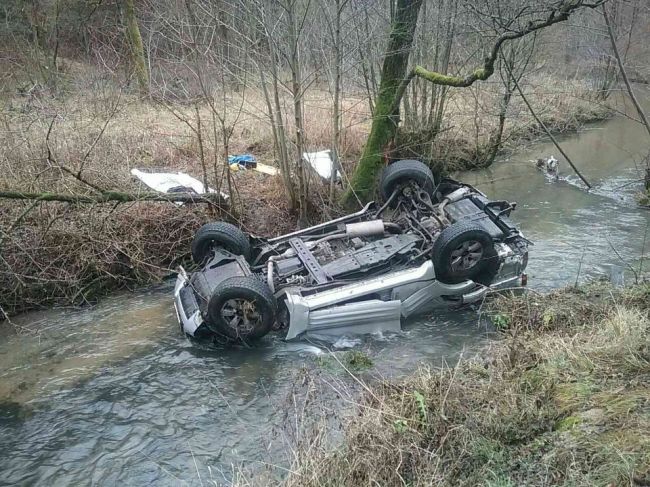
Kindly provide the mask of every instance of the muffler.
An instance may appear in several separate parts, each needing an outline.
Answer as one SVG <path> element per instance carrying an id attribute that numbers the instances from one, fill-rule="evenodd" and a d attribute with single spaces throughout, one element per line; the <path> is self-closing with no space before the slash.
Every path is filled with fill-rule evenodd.
<path id="1" fill-rule="evenodd" d="M 345 226 L 345 235 L 348 237 L 360 237 L 378 235 L 383 235 L 385 231 L 384 220 L 378 219 L 376 220 L 347 224 Z"/>

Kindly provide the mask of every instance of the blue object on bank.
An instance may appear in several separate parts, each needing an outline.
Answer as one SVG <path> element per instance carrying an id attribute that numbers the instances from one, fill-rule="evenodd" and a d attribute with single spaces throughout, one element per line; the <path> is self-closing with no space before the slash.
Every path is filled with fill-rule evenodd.
<path id="1" fill-rule="evenodd" d="M 244 154 L 242 155 L 233 155 L 228 157 L 229 164 L 237 164 L 245 168 L 254 168 L 257 166 L 257 162 L 254 156 L 250 154 Z"/>

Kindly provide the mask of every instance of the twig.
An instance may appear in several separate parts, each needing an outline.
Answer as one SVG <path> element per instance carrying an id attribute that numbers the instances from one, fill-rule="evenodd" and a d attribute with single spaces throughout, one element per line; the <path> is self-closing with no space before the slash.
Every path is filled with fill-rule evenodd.
<path id="1" fill-rule="evenodd" d="M 83 169 L 88 158 L 104 134 L 106 129 L 116 113 L 119 108 L 119 103 L 122 95 L 121 91 L 119 96 L 100 131 L 93 141 L 90 146 L 85 153 L 81 161 L 79 168 L 75 177 L 80 180 Z"/>
<path id="2" fill-rule="evenodd" d="M 41 200 L 37 199 L 23 211 L 6 230 L 2 230 L 2 234 L 0 236 L 0 250 L 5 237 L 5 236 L 9 234 L 12 230 L 16 228 L 27 215 L 29 213 L 39 204 Z"/>
<path id="3" fill-rule="evenodd" d="M 642 275 L 643 270 L 643 266 L 645 254 L 646 244 L 649 226 L 649 224 L 646 224 L 643 240 L 640 259 L 639 264 L 639 270 L 637 274 Z M 638 284 L 638 279 L 637 282 Z"/>
<path id="4" fill-rule="evenodd" d="M 65 166 L 59 163 L 54 156 L 50 144 L 50 138 L 57 115 L 55 115 L 52 119 L 48 128 L 45 140 L 47 152 L 47 159 L 48 163 L 56 165 L 60 169 L 73 177 L 85 185 L 91 188 L 95 191 L 101 193 L 102 189 L 90 182 L 81 177 L 80 170 L 78 173 L 71 170 Z"/>
<path id="5" fill-rule="evenodd" d="M 576 278 L 574 285 L 575 288 L 577 288 L 579 283 L 579 279 L 583 262 L 586 251 L 586 246 L 585 246 L 582 253 L 581 258 L 579 262 Z"/>

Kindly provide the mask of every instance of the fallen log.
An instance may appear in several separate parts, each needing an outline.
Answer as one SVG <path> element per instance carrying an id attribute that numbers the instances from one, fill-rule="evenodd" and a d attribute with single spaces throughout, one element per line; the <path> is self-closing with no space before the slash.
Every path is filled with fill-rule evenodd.
<path id="1" fill-rule="evenodd" d="M 16 191 L 0 191 L 0 199 L 32 200 L 33 201 L 51 201 L 86 204 L 107 203 L 111 202 L 122 203 L 143 201 L 164 202 L 201 203 L 211 204 L 223 208 L 228 208 L 228 201 L 221 195 L 217 193 L 200 194 L 194 193 L 166 193 L 166 194 L 154 192 L 132 193 L 128 193 L 112 191 L 103 191 L 96 194 L 77 195 L 46 192 L 35 193 Z"/>

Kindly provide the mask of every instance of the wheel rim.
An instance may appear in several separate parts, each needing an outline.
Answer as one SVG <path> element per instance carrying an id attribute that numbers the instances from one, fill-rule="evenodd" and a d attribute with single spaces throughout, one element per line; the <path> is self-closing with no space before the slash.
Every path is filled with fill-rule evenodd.
<path id="1" fill-rule="evenodd" d="M 419 191 L 423 191 L 420 182 L 414 179 L 404 179 L 397 182 L 395 186 L 397 188 L 406 196 L 412 196 L 410 195 Z"/>
<path id="2" fill-rule="evenodd" d="M 451 252 L 451 269 L 454 271 L 466 271 L 475 267 L 476 267 L 483 257 L 483 246 L 478 240 L 468 240 L 459 245 L 459 246 Z"/>
<path id="3" fill-rule="evenodd" d="M 226 301 L 223 305 L 220 312 L 222 318 L 228 327 L 232 329 L 239 335 L 245 336 L 253 332 L 262 322 L 262 315 L 258 309 L 254 301 L 239 298 L 235 298 Z"/>

